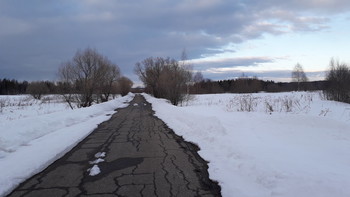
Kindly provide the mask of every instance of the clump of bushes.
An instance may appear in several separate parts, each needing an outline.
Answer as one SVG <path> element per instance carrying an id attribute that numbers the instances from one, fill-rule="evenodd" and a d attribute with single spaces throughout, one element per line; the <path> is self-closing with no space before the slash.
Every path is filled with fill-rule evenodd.
<path id="1" fill-rule="evenodd" d="M 350 69 L 348 65 L 344 63 L 341 63 L 332 59 L 330 62 L 330 69 L 326 77 L 327 84 L 325 90 L 323 91 L 324 93 L 325 98 L 329 100 L 333 100 L 341 102 L 350 103 Z"/>
<path id="2" fill-rule="evenodd" d="M 33 96 L 33 98 L 40 100 L 41 99 L 43 95 L 48 94 L 49 90 L 45 82 L 42 82 L 38 81 L 36 82 L 31 82 L 28 86 L 26 92 L 27 90 L 27 93 Z"/>

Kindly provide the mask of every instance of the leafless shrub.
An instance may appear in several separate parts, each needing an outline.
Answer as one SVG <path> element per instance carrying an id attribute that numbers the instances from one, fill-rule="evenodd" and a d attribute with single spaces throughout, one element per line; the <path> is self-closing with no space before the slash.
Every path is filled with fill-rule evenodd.
<path id="1" fill-rule="evenodd" d="M 229 112 L 237 111 L 236 110 L 237 104 L 237 100 L 236 98 L 232 98 L 224 105 L 226 106 L 225 110 Z"/>
<path id="2" fill-rule="evenodd" d="M 4 112 L 3 111 L 3 109 L 6 105 L 6 100 L 4 99 L 0 99 L 0 113 Z"/>
<path id="3" fill-rule="evenodd" d="M 285 98 L 283 99 L 282 100 L 282 106 L 284 107 L 284 111 L 287 112 L 291 112 L 292 110 L 293 104 L 293 100 L 289 98 Z"/>
<path id="4" fill-rule="evenodd" d="M 304 95 L 296 96 L 294 95 L 290 96 L 286 96 L 273 99 L 274 98 L 266 98 L 264 102 L 265 104 L 265 110 L 267 113 L 276 112 L 296 112 L 296 113 L 300 112 L 304 112 L 309 111 L 311 107 L 310 106 L 313 100 L 313 96 L 310 94 L 302 94 Z"/>
<path id="5" fill-rule="evenodd" d="M 146 87 L 146 90 L 151 94 L 157 98 L 165 98 L 171 101 L 172 105 L 177 105 L 186 99 L 187 89 L 188 82 L 190 82 L 192 78 L 189 65 L 181 64 L 177 61 L 173 59 L 167 58 L 159 58 L 148 58 L 140 62 L 136 63 L 135 72 L 139 77 Z"/>
<path id="6" fill-rule="evenodd" d="M 242 95 L 239 99 L 239 107 L 238 111 L 243 111 L 250 112 L 254 111 L 256 106 L 257 106 L 257 104 L 254 99 L 252 95 L 248 94 L 250 95 Z"/>
<path id="7" fill-rule="evenodd" d="M 303 96 L 302 94 L 301 98 L 298 99 L 294 99 L 293 102 L 293 107 L 295 108 L 294 111 L 307 111 L 311 109 L 310 105 L 312 101 L 312 95 L 311 97 L 307 96 Z"/>
<path id="8" fill-rule="evenodd" d="M 325 109 L 320 111 L 322 112 L 319 113 L 319 116 L 326 116 L 328 112 L 332 111 L 328 108 Z"/>
<path id="9" fill-rule="evenodd" d="M 195 95 L 189 94 L 184 94 L 183 100 L 181 101 L 180 105 L 182 106 L 186 106 L 190 105 L 191 104 L 189 103 L 195 99 Z"/>
<path id="10" fill-rule="evenodd" d="M 49 91 L 48 87 L 47 86 L 44 82 L 32 82 L 28 85 L 27 89 L 27 93 L 33 96 L 33 98 L 40 100 L 43 95 L 48 93 Z"/>
<path id="11" fill-rule="evenodd" d="M 62 96 L 60 95 L 47 95 L 43 97 L 42 96 L 41 103 L 62 103 Z"/>
<path id="12" fill-rule="evenodd" d="M 271 113 L 274 111 L 273 107 L 273 103 L 272 105 L 269 101 L 265 100 L 265 104 L 266 112 Z"/>
<path id="13" fill-rule="evenodd" d="M 58 84 L 58 88 L 61 95 L 64 100 L 68 105 L 71 109 L 74 109 L 73 103 L 76 103 L 78 99 L 78 97 L 75 93 L 75 88 L 74 84 L 73 84 L 69 82 L 61 82 Z"/>
<path id="14" fill-rule="evenodd" d="M 333 100 L 343 102 L 350 103 L 350 69 L 348 65 L 343 63 L 343 64 L 339 63 L 339 61 L 335 61 L 334 59 L 331 59 L 330 64 L 330 69 L 326 76 L 327 86 L 326 90 L 324 92 L 324 96 L 329 100 Z"/>
<path id="15" fill-rule="evenodd" d="M 323 100 L 327 100 L 327 96 L 325 95 L 325 91 L 320 91 L 318 94 L 320 99 Z"/>
<path id="16" fill-rule="evenodd" d="M 117 81 L 117 92 L 121 94 L 123 96 L 127 95 L 130 91 L 133 85 L 133 82 L 128 78 L 124 76 L 120 78 Z"/>

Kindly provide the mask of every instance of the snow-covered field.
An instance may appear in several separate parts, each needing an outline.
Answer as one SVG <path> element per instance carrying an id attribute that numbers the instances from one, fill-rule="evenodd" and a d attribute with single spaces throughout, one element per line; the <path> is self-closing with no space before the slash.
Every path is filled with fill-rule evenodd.
<path id="1" fill-rule="evenodd" d="M 264 93 L 243 95 L 235 94 L 200 95 L 183 107 L 174 107 L 164 100 L 158 99 L 145 95 L 148 101 L 151 102 L 157 116 L 166 122 L 177 134 L 182 136 L 188 141 L 196 143 L 201 149 L 199 154 L 208 161 L 210 177 L 218 181 L 222 188 L 222 196 L 253 197 L 281 196 L 286 197 L 350 197 L 350 104 L 322 100 L 319 93 L 295 92 L 293 93 Z"/>
<path id="2" fill-rule="evenodd" d="M 172 106 L 168 102 L 145 95 L 148 101 L 152 103 L 157 116 L 164 120 L 176 133 L 182 136 L 187 140 L 197 144 L 201 147 L 200 155 L 209 161 L 209 172 L 211 178 L 218 181 L 222 188 L 222 196 L 253 197 L 281 196 L 286 197 L 307 197 L 311 196 L 326 197 L 350 197 L 350 104 L 322 100 L 319 93 L 295 92 L 293 93 L 278 93 L 197 95 L 194 100 L 181 107 Z M 4 195 L 21 182 L 31 175 L 40 171 L 68 151 L 93 130 L 101 122 L 107 120 L 116 108 L 126 107 L 134 95 L 133 94 L 87 108 L 72 110 L 57 97 L 51 96 L 41 101 L 36 101 L 27 96 L 0 96 L 0 196 Z M 92 169 L 89 174 L 94 175 L 99 169 Z"/>
<path id="3" fill-rule="evenodd" d="M 129 95 L 115 99 L 105 103 L 94 105 L 90 107 L 71 110 L 58 96 L 48 96 L 40 101 L 32 99 L 30 96 L 0 96 L 0 171 L 0 196 L 3 196 L 27 178 L 45 168 L 58 158 L 62 156 L 72 148 L 95 129 L 99 123 L 109 119 L 111 114 L 115 113 L 115 109 L 128 106 L 128 102 L 132 100 L 134 95 L 130 93 Z"/>
<path id="4" fill-rule="evenodd" d="M 12 121 L 24 118 L 31 116 L 35 116 L 39 115 L 48 114 L 59 111 L 65 110 L 69 108 L 67 104 L 63 101 L 59 95 L 50 95 L 44 96 L 42 100 L 33 99 L 33 97 L 29 95 L 13 95 L 9 96 L 5 95 L 0 95 L 0 122 Z"/>

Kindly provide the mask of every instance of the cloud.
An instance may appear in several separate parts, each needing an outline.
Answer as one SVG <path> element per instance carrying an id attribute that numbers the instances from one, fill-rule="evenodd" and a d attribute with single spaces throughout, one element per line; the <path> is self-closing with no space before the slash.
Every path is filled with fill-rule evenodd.
<path id="1" fill-rule="evenodd" d="M 274 62 L 274 58 L 266 57 L 204 57 L 206 58 L 194 59 L 189 61 L 190 64 L 192 64 L 197 68 L 201 69 L 205 69 L 209 72 L 217 72 L 215 73 L 225 72 L 237 69 L 234 67 L 245 67 L 256 66 L 262 63 L 269 63 Z"/>
<path id="2" fill-rule="evenodd" d="M 66 0 L 59 1 L 45 0 L 35 0 L 31 1 L 19 0 L 0 1 L 0 52 L 0 77 L 8 77 L 15 78 L 19 76 L 15 70 L 26 70 L 31 69 L 31 74 L 28 78 L 38 78 L 43 75 L 52 76 L 61 62 L 65 61 L 72 57 L 77 49 L 88 47 L 94 47 L 120 66 L 124 74 L 136 78 L 133 74 L 133 68 L 135 63 L 150 56 L 167 56 L 179 58 L 183 48 L 187 49 L 189 58 L 201 63 L 204 69 L 208 69 L 210 64 L 220 67 L 253 66 L 262 63 L 272 62 L 273 59 L 258 57 L 215 58 L 217 54 L 224 53 L 220 49 L 230 44 L 234 45 L 253 39 L 260 38 L 267 34 L 278 35 L 296 32 L 315 31 L 320 31 L 328 27 L 329 20 L 335 14 L 346 12 L 350 7 L 350 2 L 343 0 L 330 1 L 326 0 L 313 0 L 307 1 L 291 0 L 287 1 L 273 0 L 262 1 L 258 0 L 180 0 L 176 1 L 154 0 L 123 1 L 107 0 L 102 1 L 96 0 L 76 1 Z M 213 60 L 209 60 L 202 57 L 214 56 Z"/>
<path id="3" fill-rule="evenodd" d="M 15 19 L 16 18 L 1 17 L 0 20 L 0 29 L 1 29 L 0 33 L 0 37 L 23 34 L 27 33 L 33 30 L 34 27 L 31 25 L 21 20 Z"/>
<path id="4" fill-rule="evenodd" d="M 75 19 L 79 21 L 77 22 L 93 22 L 98 21 L 96 22 L 111 21 L 115 19 L 114 13 L 113 15 L 111 12 L 103 12 L 99 13 L 96 13 L 92 14 L 88 13 L 80 15 Z"/>

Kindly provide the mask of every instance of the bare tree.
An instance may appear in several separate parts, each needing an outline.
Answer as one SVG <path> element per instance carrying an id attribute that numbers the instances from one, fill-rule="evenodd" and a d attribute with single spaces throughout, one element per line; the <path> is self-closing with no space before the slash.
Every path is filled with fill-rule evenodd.
<path id="1" fill-rule="evenodd" d="M 198 71 L 194 74 L 193 78 L 193 82 L 195 83 L 199 83 L 205 80 L 204 79 L 204 78 L 201 72 L 199 71 Z"/>
<path id="2" fill-rule="evenodd" d="M 170 64 L 164 67 L 162 70 L 160 77 L 160 89 L 166 99 L 170 100 L 172 104 L 177 105 L 183 101 L 185 100 L 187 91 L 187 83 L 190 82 L 191 78 L 191 73 L 185 69 L 179 66 L 177 62 L 175 61 Z"/>
<path id="3" fill-rule="evenodd" d="M 175 60 L 168 58 L 161 58 L 159 57 L 155 58 L 151 57 L 144 60 L 140 63 L 140 62 L 136 63 L 135 72 L 139 77 L 146 87 L 146 88 L 149 92 L 150 93 L 157 98 L 165 98 L 164 92 L 161 91 L 160 85 L 160 78 L 161 74 L 163 71 L 164 67 L 173 64 L 171 63 L 176 61 Z"/>
<path id="4" fill-rule="evenodd" d="M 136 63 L 135 72 L 139 77 L 146 87 L 146 91 L 147 90 L 154 96 L 158 98 L 165 98 L 171 101 L 172 104 L 176 105 L 180 103 L 184 98 L 184 94 L 186 94 L 186 89 L 187 83 L 191 81 L 192 76 L 190 71 L 186 64 L 182 63 L 181 66 L 178 61 L 168 58 L 161 58 L 148 58 L 144 60 L 140 63 Z"/>
<path id="5" fill-rule="evenodd" d="M 327 99 L 334 100 L 342 102 L 350 103 L 350 68 L 347 64 L 336 61 L 332 58 L 330 62 L 330 69 L 326 76 L 327 86 L 326 91 L 325 89 L 324 93 Z"/>
<path id="6" fill-rule="evenodd" d="M 135 73 L 139 76 L 139 78 L 144 84 L 146 88 L 149 92 L 150 93 L 157 98 L 163 97 L 159 91 L 159 79 L 161 71 L 165 64 L 165 59 L 161 58 L 153 58 L 151 57 L 146 59 L 141 62 L 136 63 L 135 69 Z"/>
<path id="7" fill-rule="evenodd" d="M 48 94 L 49 90 L 45 82 L 35 81 L 37 82 L 33 82 L 29 83 L 29 84 L 27 88 L 27 93 L 31 95 L 36 99 L 39 99 L 39 101 L 44 94 Z"/>
<path id="8" fill-rule="evenodd" d="M 123 96 L 127 95 L 130 92 L 133 85 L 133 82 L 128 78 L 124 76 L 120 78 L 119 78 L 117 82 L 118 92 Z"/>
<path id="9" fill-rule="evenodd" d="M 193 94 L 197 94 L 201 92 L 204 92 L 200 90 L 203 88 L 201 87 L 203 83 L 201 82 L 204 82 L 204 78 L 201 72 L 199 71 L 197 71 L 193 76 L 190 91 Z"/>
<path id="10" fill-rule="evenodd" d="M 100 75 L 97 80 L 98 80 L 98 96 L 102 102 L 108 101 L 112 93 L 114 81 L 115 83 L 120 77 L 120 71 L 119 67 L 111 62 L 107 58 L 103 58 L 98 72 Z"/>
<path id="11" fill-rule="evenodd" d="M 300 88 L 300 83 L 305 82 L 309 81 L 308 80 L 305 74 L 302 66 L 298 63 L 297 63 L 294 68 L 292 72 L 292 80 L 293 82 L 297 82 L 297 89 L 299 92 Z"/>
<path id="12" fill-rule="evenodd" d="M 62 63 L 58 71 L 58 76 L 60 80 L 58 83 L 58 92 L 62 95 L 64 99 L 67 103 L 71 109 L 74 109 L 73 104 L 74 103 L 77 101 L 77 96 L 76 94 L 78 93 L 76 89 L 75 81 L 75 77 L 73 71 L 74 68 L 73 67 L 70 61 L 65 63 Z"/>
<path id="13" fill-rule="evenodd" d="M 65 86 L 66 90 L 65 90 L 64 94 L 72 95 L 71 90 L 73 89 L 76 94 L 77 92 L 79 96 L 75 98 L 78 103 L 78 107 L 86 107 L 91 106 L 94 101 L 98 101 L 98 98 L 102 99 L 103 101 L 108 100 L 111 90 L 113 81 L 114 81 L 119 77 L 120 73 L 118 66 L 110 62 L 108 58 L 104 57 L 95 50 L 90 48 L 88 48 L 83 51 L 78 50 L 72 60 L 65 63 L 60 66 L 58 73 L 61 81 Z M 98 96 L 94 98 L 94 95 L 98 95 Z"/>

